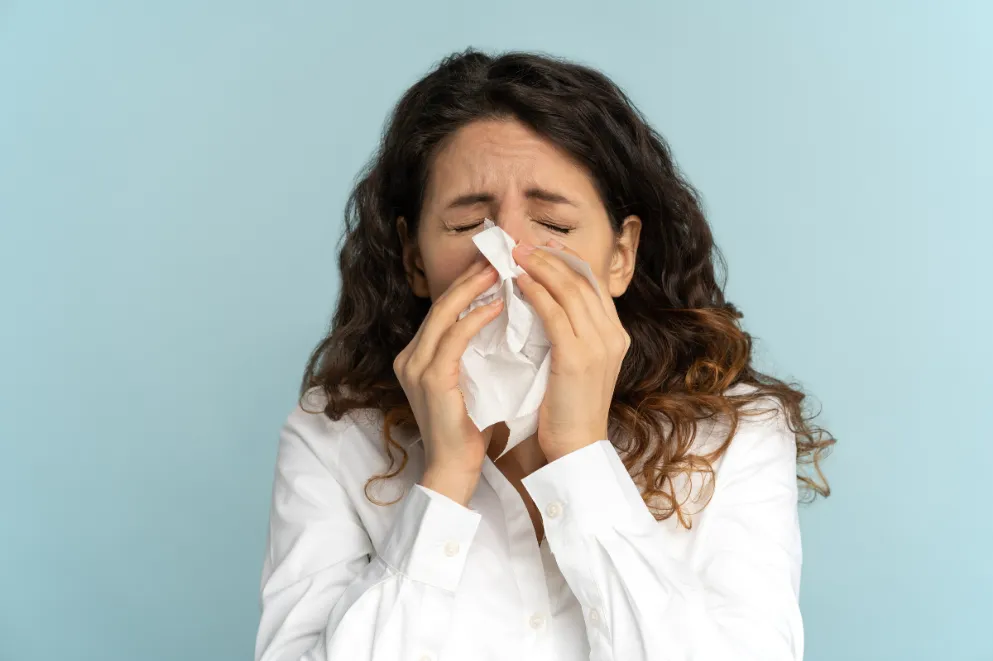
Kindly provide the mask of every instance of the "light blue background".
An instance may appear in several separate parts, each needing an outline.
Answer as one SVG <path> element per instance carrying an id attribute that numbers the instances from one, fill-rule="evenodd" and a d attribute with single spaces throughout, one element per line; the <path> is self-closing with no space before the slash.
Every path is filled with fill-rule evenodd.
<path id="1" fill-rule="evenodd" d="M 993 5 L 983 2 L 576 3 L 507 0 L 500 2 L 287 3 L 233 2 L 0 2 L 0 659 L 207 660 L 251 658 L 257 618 L 257 595 L 277 431 L 292 406 L 305 358 L 323 331 L 336 296 L 336 246 L 344 200 L 354 176 L 374 148 L 383 120 L 397 97 L 445 53 L 465 47 L 541 49 L 582 60 L 612 75 L 670 140 L 680 163 L 700 190 L 731 268 L 729 291 L 761 343 L 762 364 L 802 381 L 819 398 L 840 445 L 827 467 L 836 495 L 802 511 L 806 555 L 802 594 L 809 661 L 993 660 L 993 519 L 988 482 L 993 459 L 990 244 L 993 234 Z"/>

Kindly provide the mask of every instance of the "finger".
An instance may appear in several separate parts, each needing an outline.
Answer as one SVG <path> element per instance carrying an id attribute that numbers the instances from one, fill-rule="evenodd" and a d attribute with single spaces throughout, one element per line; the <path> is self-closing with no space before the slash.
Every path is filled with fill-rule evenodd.
<path id="1" fill-rule="evenodd" d="M 542 321 L 549 340 L 553 346 L 568 347 L 576 341 L 577 335 L 567 313 L 542 284 L 525 272 L 516 279 L 519 287 Z"/>
<path id="2" fill-rule="evenodd" d="M 447 330 L 440 341 L 432 363 L 444 369 L 450 366 L 457 370 L 458 364 L 469 343 L 485 326 L 496 318 L 503 311 L 503 299 L 498 299 L 493 302 L 475 309 L 453 325 Z"/>
<path id="3" fill-rule="evenodd" d="M 564 309 L 577 337 L 592 339 L 600 334 L 597 325 L 591 316 L 595 313 L 604 314 L 601 305 L 588 281 L 560 259 L 542 250 L 529 251 L 525 248 L 514 255 L 518 262 L 555 300 Z"/>
<path id="4" fill-rule="evenodd" d="M 480 254 L 476 260 L 452 282 L 442 295 L 443 296 L 473 277 L 480 273 L 489 266 L 489 262 Z M 416 346 L 421 337 L 429 315 L 425 315 L 417 331 L 408 346 Z"/>
<path id="5" fill-rule="evenodd" d="M 605 289 L 604 284 L 597 282 L 600 290 L 598 298 L 605 311 L 612 321 L 619 325 L 621 324 L 612 296 L 609 295 L 609 291 Z M 558 251 L 563 252 L 585 262 L 581 256 L 576 252 L 555 239 L 550 239 L 545 245 L 551 249 L 551 255 Z"/>
<path id="6" fill-rule="evenodd" d="M 621 356 L 625 355 L 630 345 L 630 337 L 620 320 L 612 297 L 606 291 L 602 285 L 598 294 L 591 285 L 581 289 L 591 313 L 591 318 L 597 329 L 602 342 L 611 352 Z M 563 269 L 568 269 L 576 273 L 573 265 L 561 258 L 560 254 L 565 253 L 585 263 L 580 255 L 553 238 L 546 243 L 547 248 L 542 246 L 543 254 L 549 257 L 549 262 Z M 579 274 L 584 281 L 588 282 L 583 274 Z"/>
<path id="7" fill-rule="evenodd" d="M 421 336 L 413 350 L 408 365 L 409 370 L 417 371 L 426 367 L 434 357 L 439 341 L 448 328 L 457 322 L 459 314 L 468 307 L 471 302 L 497 281 L 498 277 L 496 271 L 487 264 L 481 271 L 471 274 L 436 300 L 426 318 L 421 330 Z"/>
<path id="8" fill-rule="evenodd" d="M 599 292 L 599 282 L 595 288 L 584 273 L 580 273 L 568 262 L 561 257 L 561 253 L 568 253 L 580 261 L 585 262 L 579 255 L 570 249 L 566 249 L 562 244 L 553 239 L 548 242 L 547 246 L 537 247 L 548 262 L 555 270 L 575 283 L 588 307 L 592 318 L 598 327 L 602 324 L 605 311 L 602 301 L 602 296 Z"/>

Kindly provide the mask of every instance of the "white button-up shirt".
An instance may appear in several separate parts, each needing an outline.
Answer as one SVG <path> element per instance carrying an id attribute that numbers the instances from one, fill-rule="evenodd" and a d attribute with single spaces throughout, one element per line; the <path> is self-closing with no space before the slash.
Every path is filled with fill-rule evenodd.
<path id="1" fill-rule="evenodd" d="M 801 661 L 803 636 L 798 600 L 801 553 L 797 508 L 795 438 L 780 415 L 742 419 L 727 452 L 713 464 L 716 477 L 712 497 L 702 512 L 690 502 L 692 529 L 681 528 L 675 516 L 656 522 L 612 444 L 605 440 L 566 455 L 527 476 L 522 482 L 542 515 L 546 537 L 539 545 L 527 508 L 513 485 L 488 457 L 468 508 L 417 484 L 424 470 L 423 447 L 416 438 L 406 438 L 410 460 L 400 475 L 370 489 L 380 502 L 403 496 L 395 505 L 381 506 L 370 501 L 363 490 L 368 478 L 387 469 L 380 413 L 356 410 L 337 421 L 298 408 L 288 419 L 280 439 L 261 595 L 262 611 L 255 656 L 258 661 L 498 661 Z M 699 448 L 724 436 L 719 431 L 700 435 Z"/>

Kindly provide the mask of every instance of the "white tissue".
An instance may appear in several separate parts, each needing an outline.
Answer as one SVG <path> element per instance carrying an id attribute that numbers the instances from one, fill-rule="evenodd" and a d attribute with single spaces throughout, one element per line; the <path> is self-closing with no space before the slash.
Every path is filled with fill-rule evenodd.
<path id="1" fill-rule="evenodd" d="M 506 422 L 510 435 L 501 457 L 537 430 L 538 412 L 547 387 L 551 359 L 550 346 L 541 320 L 523 297 L 514 280 L 524 272 L 515 262 L 511 254 L 516 242 L 502 229 L 486 218 L 482 231 L 473 238 L 475 245 L 499 273 L 499 280 L 471 303 L 460 315 L 460 319 L 474 309 L 501 297 L 505 304 L 499 316 L 484 327 L 470 342 L 462 357 L 459 382 L 469 416 L 479 430 L 483 430 L 498 422 Z M 589 265 L 570 254 L 560 251 L 553 251 L 576 271 L 587 278 L 599 295 L 599 288 Z M 543 250 L 553 250 L 546 247 L 538 247 Z"/>

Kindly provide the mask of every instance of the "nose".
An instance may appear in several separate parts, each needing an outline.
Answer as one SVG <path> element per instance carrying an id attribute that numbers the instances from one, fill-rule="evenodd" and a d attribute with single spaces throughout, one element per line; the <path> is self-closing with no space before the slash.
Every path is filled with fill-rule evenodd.
<path id="1" fill-rule="evenodd" d="M 517 243 L 528 243 L 534 245 L 538 238 L 534 228 L 534 224 L 530 219 L 526 210 L 502 211 L 494 221 L 501 228 Z"/>

